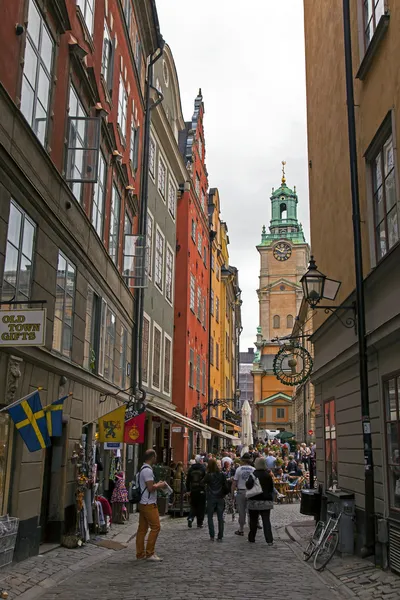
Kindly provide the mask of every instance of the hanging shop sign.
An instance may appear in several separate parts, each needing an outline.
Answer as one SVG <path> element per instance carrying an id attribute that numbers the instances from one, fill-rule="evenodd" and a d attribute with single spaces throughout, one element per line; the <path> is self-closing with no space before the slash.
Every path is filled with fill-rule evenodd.
<path id="1" fill-rule="evenodd" d="M 125 421 L 124 442 L 128 444 L 139 444 L 144 443 L 145 435 L 145 429 L 146 413 L 144 412 L 140 414 Z"/>
<path id="2" fill-rule="evenodd" d="M 104 449 L 107 450 L 115 450 L 122 449 L 122 443 L 118 442 L 104 442 Z"/>
<path id="3" fill-rule="evenodd" d="M 211 439 L 211 432 L 205 431 L 202 430 L 201 433 L 203 439 Z"/>
<path id="4" fill-rule="evenodd" d="M 29 309 L 23 310 L 16 309 L 12 310 L 0 310 L 0 347 L 15 346 L 43 346 L 45 342 L 46 316 L 46 309 Z"/>
<path id="5" fill-rule="evenodd" d="M 172 425 L 171 431 L 173 432 L 171 433 L 181 433 L 183 430 L 182 426 L 176 425 Z"/>
<path id="6" fill-rule="evenodd" d="M 273 363 L 273 370 L 275 375 L 280 382 L 289 386 L 299 385 L 305 382 L 310 376 L 312 372 L 313 362 L 311 355 L 306 348 L 294 343 L 288 343 L 283 346 L 275 356 Z"/>

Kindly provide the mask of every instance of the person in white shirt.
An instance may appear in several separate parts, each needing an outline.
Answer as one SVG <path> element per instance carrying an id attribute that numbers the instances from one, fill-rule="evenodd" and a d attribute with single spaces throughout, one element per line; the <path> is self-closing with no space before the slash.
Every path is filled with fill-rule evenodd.
<path id="1" fill-rule="evenodd" d="M 253 466 L 251 466 L 251 459 L 250 454 L 246 453 L 241 457 L 242 465 L 236 470 L 232 484 L 232 494 L 237 490 L 237 494 L 236 499 L 239 516 L 239 529 L 234 533 L 237 535 L 244 536 L 244 527 L 246 519 L 246 509 L 247 505 L 246 490 L 246 482 L 251 473 L 255 470 Z"/>
<path id="2" fill-rule="evenodd" d="M 155 554 L 155 546 L 160 530 L 160 523 L 157 502 L 157 490 L 167 486 L 164 481 L 154 483 L 154 474 L 152 466 L 156 463 L 156 453 L 152 448 L 145 452 L 143 464 L 138 475 L 138 484 L 140 489 L 141 497 L 139 504 L 139 523 L 136 538 L 136 556 L 138 560 L 145 559 L 158 562 L 163 560 Z M 145 546 L 145 537 L 150 527 L 150 532 L 148 537 L 146 549 Z"/>

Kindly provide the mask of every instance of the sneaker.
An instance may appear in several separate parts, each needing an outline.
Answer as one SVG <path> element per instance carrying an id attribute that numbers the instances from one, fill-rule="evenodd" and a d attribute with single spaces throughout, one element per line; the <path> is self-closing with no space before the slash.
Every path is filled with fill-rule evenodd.
<path id="1" fill-rule="evenodd" d="M 240 530 L 234 532 L 236 536 L 237 535 L 240 536 L 244 536 L 244 532 L 242 531 L 238 531 Z"/>
<path id="2" fill-rule="evenodd" d="M 192 519 L 188 519 L 188 527 L 191 528 L 192 528 L 193 519 L 192 521 Z"/>
<path id="3" fill-rule="evenodd" d="M 214 537 L 210 537 L 210 541 L 212 542 L 216 541 L 214 539 Z"/>
<path id="4" fill-rule="evenodd" d="M 221 538 L 217 538 L 217 542 L 221 542 L 224 540 Z"/>
<path id="5" fill-rule="evenodd" d="M 159 555 L 153 554 L 147 558 L 147 561 L 160 562 L 164 561 L 163 560 L 163 559 L 158 556 Z"/>
<path id="6" fill-rule="evenodd" d="M 198 526 L 197 524 L 197 528 L 202 528 L 205 526 L 203 524 L 199 524 Z"/>
<path id="7" fill-rule="evenodd" d="M 273 546 L 274 545 L 272 541 L 271 543 L 266 544 L 269 546 Z"/>

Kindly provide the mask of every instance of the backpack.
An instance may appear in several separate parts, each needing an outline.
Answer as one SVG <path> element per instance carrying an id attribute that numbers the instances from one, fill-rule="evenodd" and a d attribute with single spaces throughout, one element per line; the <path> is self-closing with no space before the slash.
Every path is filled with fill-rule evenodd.
<path id="1" fill-rule="evenodd" d="M 140 470 L 137 474 L 130 488 L 129 495 L 129 500 L 131 504 L 139 504 L 144 492 L 145 492 L 146 488 L 145 486 L 143 490 L 140 489 L 140 475 L 141 471 L 145 468 L 150 468 L 149 465 L 143 465 Z"/>
<path id="2" fill-rule="evenodd" d="M 202 484 L 202 481 L 205 475 L 205 471 L 198 469 L 194 469 L 191 471 L 190 478 L 190 490 L 191 492 L 195 491 L 199 491 L 205 488 Z"/>

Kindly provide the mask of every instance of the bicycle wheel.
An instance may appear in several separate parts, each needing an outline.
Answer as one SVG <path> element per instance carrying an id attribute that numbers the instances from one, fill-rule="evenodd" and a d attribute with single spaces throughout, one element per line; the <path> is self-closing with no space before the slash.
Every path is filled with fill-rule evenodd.
<path id="1" fill-rule="evenodd" d="M 316 550 L 318 546 L 319 540 L 325 525 L 321 520 L 317 524 L 313 534 L 306 548 L 303 552 L 303 560 L 308 561 L 312 557 Z"/>
<path id="2" fill-rule="evenodd" d="M 313 540 L 310 540 L 306 548 L 303 552 L 303 560 L 307 562 L 312 556 L 314 554 L 316 547 L 316 546 Z"/>
<path id="3" fill-rule="evenodd" d="M 335 530 L 331 530 L 322 544 L 318 549 L 315 554 L 314 561 L 314 568 L 318 571 L 323 570 L 330 560 L 335 553 L 339 542 L 339 533 Z"/>

